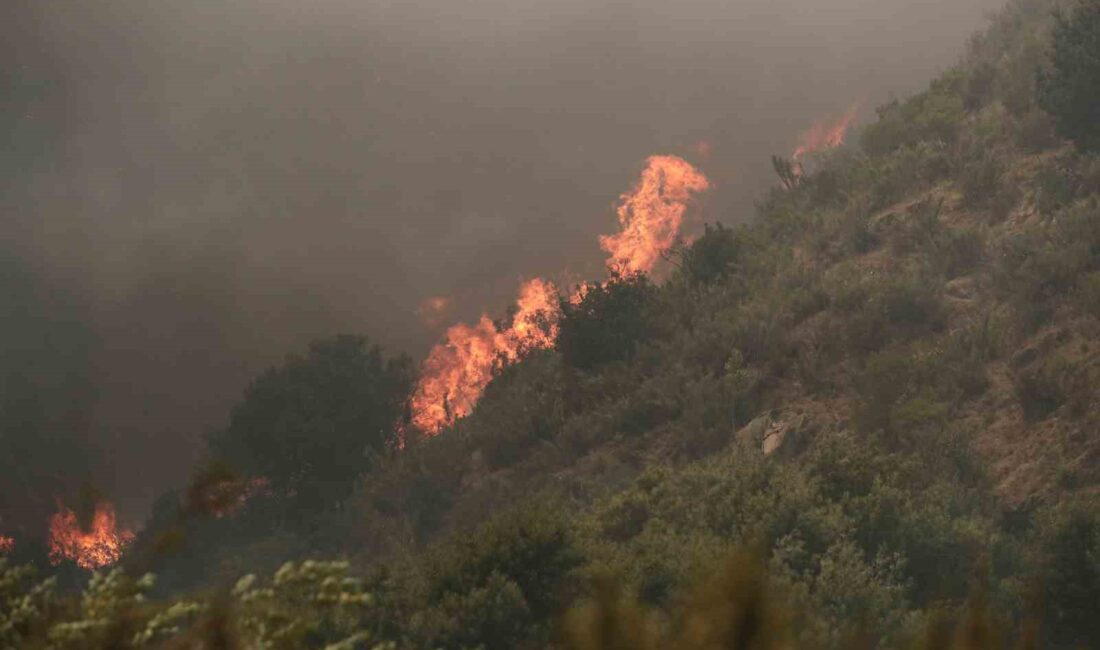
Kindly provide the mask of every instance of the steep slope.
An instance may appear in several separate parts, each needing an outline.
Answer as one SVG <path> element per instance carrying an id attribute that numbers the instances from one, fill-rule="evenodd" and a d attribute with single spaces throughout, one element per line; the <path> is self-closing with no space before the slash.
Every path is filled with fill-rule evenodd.
<path id="1" fill-rule="evenodd" d="M 835 641 L 842 622 L 862 607 L 883 635 L 903 634 L 904 621 L 939 602 L 965 599 L 973 572 L 992 572 L 998 598 L 1013 612 L 1026 607 L 1026 583 L 1041 572 L 1068 511 L 1095 509 L 1100 445 L 1095 435 L 1100 252 L 1100 165 L 1058 139 L 1034 99 L 1034 80 L 1043 61 L 1052 3 L 1015 2 L 971 45 L 965 60 L 911 99 L 886 105 L 854 146 L 809 162 L 805 175 L 763 200 L 755 223 L 731 229 L 716 227 L 680 255 L 674 276 L 656 288 L 639 314 L 647 331 L 630 355 L 597 365 L 570 362 L 560 350 L 537 354 L 498 376 L 475 412 L 439 437 L 371 474 L 350 506 L 337 550 L 357 549 L 362 560 L 444 538 L 460 539 L 479 522 L 518 504 L 553 502 L 579 516 L 585 567 L 611 565 L 653 604 L 669 603 L 697 566 L 733 543 L 762 544 L 774 567 L 821 617 L 821 635 Z M 447 639 L 436 629 L 422 639 Z M 582 325 L 565 318 L 561 331 Z M 1051 594 L 1052 606 L 1072 606 Z"/>
<path id="2" fill-rule="evenodd" d="M 342 556 L 365 578 L 357 627 L 408 648 L 536 648 L 573 641 L 570 647 L 721 647 L 712 626 L 745 607 L 804 647 L 850 647 L 856 637 L 898 647 L 922 637 L 933 648 L 943 612 L 962 612 L 972 647 L 999 647 L 990 629 L 1027 636 L 1040 619 L 1052 648 L 1092 642 L 1100 635 L 1094 611 L 1100 592 L 1100 468 L 1100 405 L 1092 397 L 1100 386 L 1100 161 L 1060 139 L 1036 101 L 1036 80 L 1049 45 L 1054 0 L 1016 0 L 971 44 L 963 60 L 914 97 L 882 106 L 854 144 L 796 164 L 775 160 L 783 184 L 764 197 L 751 224 L 709 227 L 692 245 L 673 250 L 666 280 L 621 273 L 575 300 L 563 297 L 556 346 L 536 349 L 497 372 L 468 416 L 373 462 L 345 501 L 317 512 L 292 512 L 293 498 L 276 494 L 254 498 L 231 517 L 177 521 L 178 504 L 168 503 L 141 546 L 170 585 L 231 578 L 297 557 Z M 733 548 L 752 549 L 754 567 L 695 592 L 700 575 L 714 574 Z M 303 572 L 339 585 L 342 566 L 312 565 Z M 760 602 L 781 593 L 784 626 Z M 563 614 L 586 596 L 594 603 L 564 620 Z M 166 533 L 179 536 L 171 553 L 158 551 Z"/>
<path id="3" fill-rule="evenodd" d="M 899 431 L 932 415 L 967 433 L 989 465 L 996 493 L 1011 504 L 1055 500 L 1096 489 L 1096 441 L 1087 434 L 1098 413 L 1088 397 L 1096 361 L 1095 252 L 1095 189 L 1100 187 L 1100 167 L 1057 139 L 1031 97 L 1051 4 L 1021 1 L 1008 9 L 971 47 L 965 60 L 916 97 L 879 108 L 880 119 L 865 129 L 860 144 L 816 160 L 794 188 L 776 190 L 762 203 L 756 223 L 733 229 L 715 228 L 681 256 L 674 276 L 658 288 L 642 316 L 650 326 L 631 358 L 579 371 L 554 353 L 538 354 L 498 376 L 476 412 L 422 449 L 414 449 L 366 481 L 363 504 L 377 493 L 403 500 L 397 512 L 419 512 L 414 495 L 427 494 L 431 519 L 469 521 L 467 502 L 492 499 L 493 486 L 514 494 L 519 483 L 551 484 L 623 466 L 623 477 L 650 463 L 696 459 L 734 439 L 735 430 L 764 413 L 781 429 L 796 421 L 813 430 Z M 617 481 L 595 480 L 597 492 Z M 910 413 L 920 401 L 929 413 Z"/>

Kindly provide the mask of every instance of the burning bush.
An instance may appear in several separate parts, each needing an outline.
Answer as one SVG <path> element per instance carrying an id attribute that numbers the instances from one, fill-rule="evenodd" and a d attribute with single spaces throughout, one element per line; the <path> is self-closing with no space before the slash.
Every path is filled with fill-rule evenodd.
<path id="1" fill-rule="evenodd" d="M 90 522 L 83 526 L 74 511 L 58 502 L 58 512 L 50 518 L 50 563 L 57 564 L 65 560 L 73 561 L 82 568 L 92 570 L 115 564 L 121 557 L 124 550 L 134 540 L 134 534 L 129 530 L 118 527 L 114 506 L 107 502 L 99 502 L 95 506 Z"/>

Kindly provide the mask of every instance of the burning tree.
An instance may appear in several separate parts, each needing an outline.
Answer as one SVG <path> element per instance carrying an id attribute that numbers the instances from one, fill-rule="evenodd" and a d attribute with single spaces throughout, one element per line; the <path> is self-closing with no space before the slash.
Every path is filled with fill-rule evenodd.
<path id="1" fill-rule="evenodd" d="M 500 365 L 515 362 L 527 351 L 552 347 L 557 340 L 559 331 L 557 322 L 560 315 L 557 290 L 551 282 L 536 278 L 523 284 L 511 324 L 501 327 L 484 314 L 476 325 L 456 324 L 449 329 L 444 342 L 436 346 L 423 364 L 421 378 L 411 401 L 412 424 L 427 435 L 433 435 L 472 411 Z M 606 265 L 614 276 L 625 278 L 652 271 L 667 250 L 677 243 L 685 214 L 694 196 L 710 188 L 708 179 L 687 161 L 675 156 L 650 156 L 638 182 L 632 190 L 621 195 L 617 215 L 621 228 L 617 234 L 600 237 L 600 245 L 609 255 Z M 562 305 L 576 305 L 583 301 L 583 293 L 579 292 Z"/>
<path id="2" fill-rule="evenodd" d="M 459 418 L 469 414 L 492 378 L 495 368 L 502 364 L 514 362 L 529 351 L 552 346 L 557 337 L 557 289 L 552 283 L 536 278 L 523 284 L 509 325 L 499 325 L 483 314 L 476 326 L 457 324 L 448 329 L 445 343 L 435 347 L 423 365 L 422 378 L 411 400 L 412 423 L 422 431 L 432 434 Z"/>

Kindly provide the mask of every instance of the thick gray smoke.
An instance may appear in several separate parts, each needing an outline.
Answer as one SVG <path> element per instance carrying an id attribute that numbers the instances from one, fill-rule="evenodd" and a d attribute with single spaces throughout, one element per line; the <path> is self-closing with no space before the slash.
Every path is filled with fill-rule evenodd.
<path id="1" fill-rule="evenodd" d="M 685 154 L 699 141 L 711 143 L 712 155 L 696 161 L 717 186 L 706 203 L 706 218 L 734 221 L 750 216 L 752 201 L 770 180 L 769 154 L 789 152 L 799 131 L 823 114 L 838 114 L 861 95 L 873 104 L 916 89 L 960 55 L 967 36 L 999 0 L 623 0 L 240 0 L 49 2 L 9 0 L 0 11 L 3 103 L 0 107 L 0 255 L 53 298 L 71 296 L 86 335 L 70 370 L 91 382 L 76 438 L 89 441 L 91 474 L 133 519 L 162 488 L 181 482 L 201 447 L 201 433 L 221 424 L 249 377 L 310 339 L 342 331 L 366 333 L 392 350 L 422 355 L 440 332 L 416 316 L 420 301 L 435 294 L 453 298 L 447 321 L 503 308 L 523 276 L 592 272 L 603 258 L 595 237 L 614 228 L 612 205 L 652 152 Z"/>

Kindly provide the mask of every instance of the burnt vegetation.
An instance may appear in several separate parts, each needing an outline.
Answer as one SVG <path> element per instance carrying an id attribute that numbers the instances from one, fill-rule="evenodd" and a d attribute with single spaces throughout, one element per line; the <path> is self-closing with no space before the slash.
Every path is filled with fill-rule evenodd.
<path id="1" fill-rule="evenodd" d="M 621 648 L 1092 647 L 1097 643 L 1100 594 L 1100 402 L 1100 161 L 1095 157 L 1100 3 L 1015 0 L 972 42 L 963 60 L 915 96 L 883 105 L 854 145 L 831 152 L 796 172 L 788 161 L 773 159 L 781 184 L 761 200 L 751 224 L 713 225 L 675 256 L 667 280 L 625 273 L 561 301 L 558 343 L 499 371 L 475 410 L 433 438 L 400 440 L 414 368 L 353 336 L 326 340 L 255 379 L 226 429 L 210 435 L 211 467 L 187 494 L 163 496 L 123 569 L 93 577 L 80 595 L 38 578 L 15 557 L 0 560 L 0 647 L 138 647 Z M 241 491 L 209 492 L 261 475 L 272 487 L 220 516 Z M 6 421 L 46 427 L 47 418 L 30 414 Z"/>

